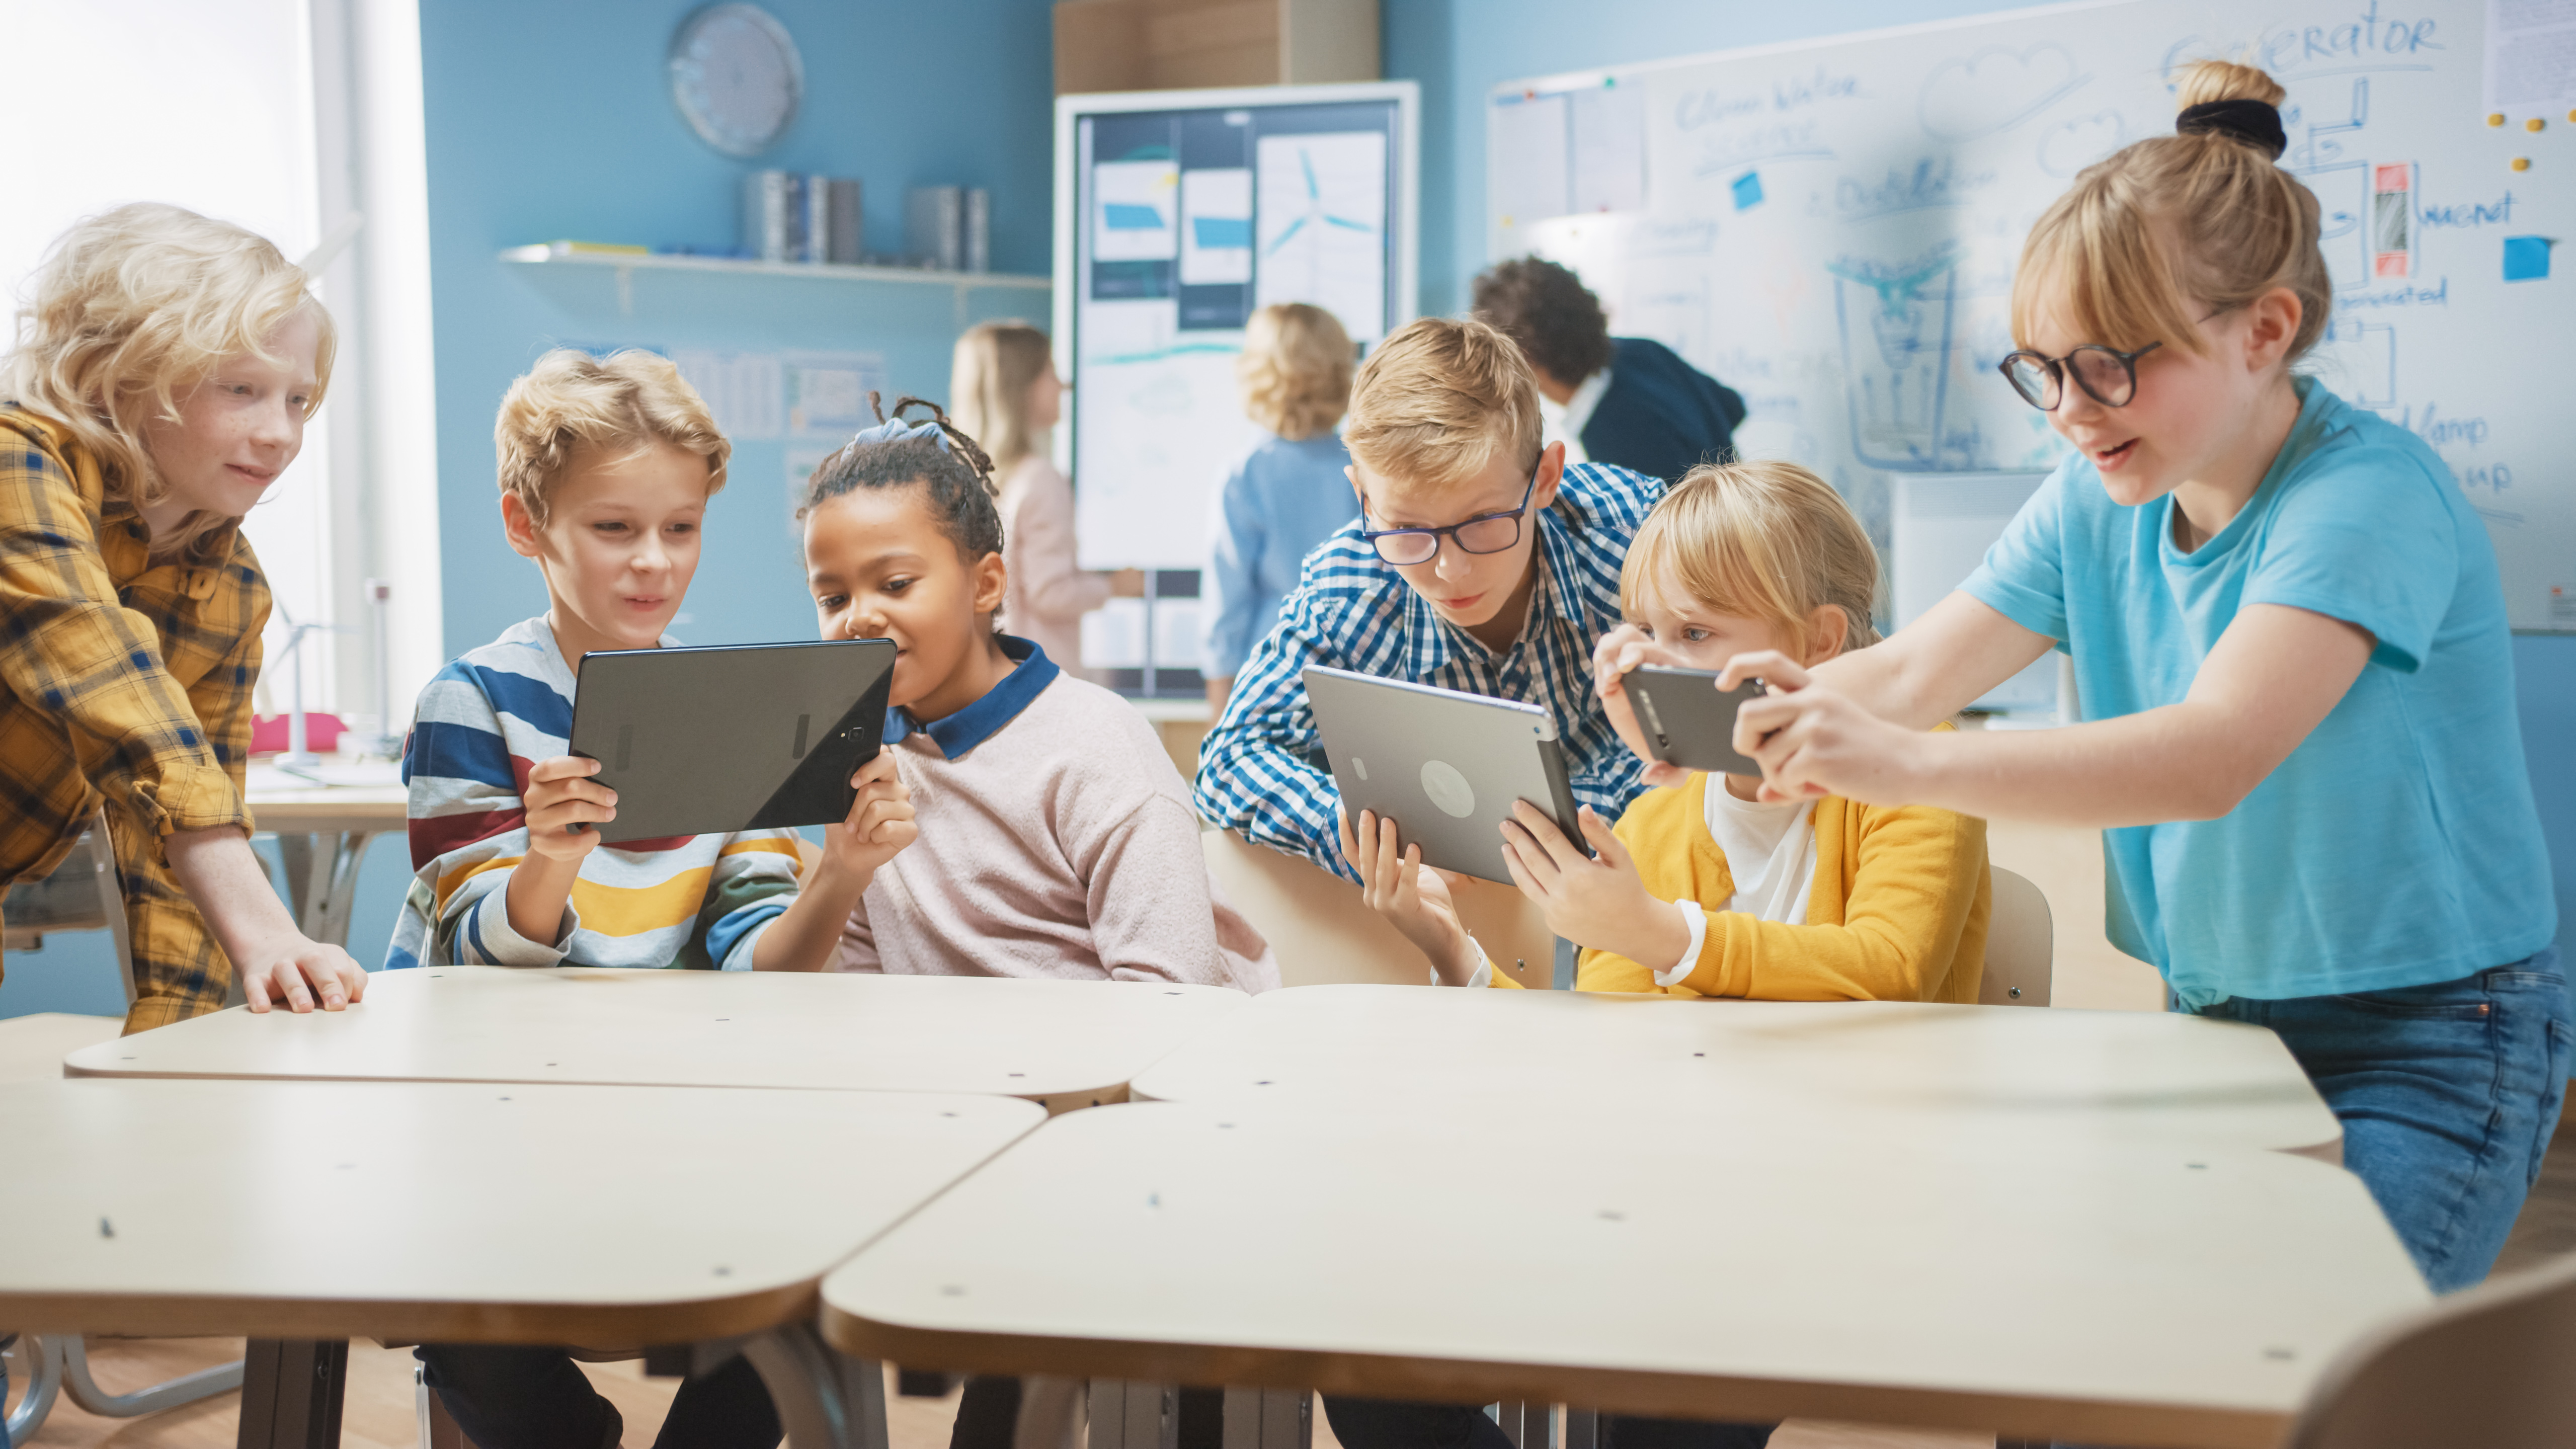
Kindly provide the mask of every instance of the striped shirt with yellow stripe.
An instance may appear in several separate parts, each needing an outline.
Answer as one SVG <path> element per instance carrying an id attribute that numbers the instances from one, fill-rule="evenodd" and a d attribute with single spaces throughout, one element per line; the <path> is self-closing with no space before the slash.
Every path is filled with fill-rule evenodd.
<path id="1" fill-rule="evenodd" d="M 528 853 L 522 790 L 535 763 L 567 754 L 576 684 L 545 617 L 525 621 L 444 668 L 422 692 L 404 757 L 414 877 L 385 962 L 389 970 L 435 964 L 751 969 L 757 938 L 794 898 L 799 859 L 795 838 L 786 832 L 752 831 L 598 845 L 585 859 L 569 896 L 566 927 L 556 941 L 532 942 L 511 928 L 504 896 L 511 869 Z"/>

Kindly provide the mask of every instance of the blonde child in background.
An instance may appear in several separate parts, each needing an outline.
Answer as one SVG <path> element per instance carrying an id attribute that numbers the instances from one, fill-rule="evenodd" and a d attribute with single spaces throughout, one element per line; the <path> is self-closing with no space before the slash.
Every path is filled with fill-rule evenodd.
<path id="1" fill-rule="evenodd" d="M 2111 940 L 2164 973 L 2180 1009 L 2275 1030 L 2344 1125 L 2344 1164 L 2364 1181 L 2436 1290 L 2458 1289 L 2486 1275 L 2538 1173 L 2562 1104 L 2576 1030 L 2557 957 L 2550 871 L 2518 731 L 2507 615 L 2487 524 L 2424 440 L 2292 371 L 2323 334 L 2333 299 L 2316 195 L 2283 169 L 2282 87 L 2252 67 L 2204 61 L 2180 70 L 2178 134 L 2139 141 L 2086 170 L 2030 231 L 2014 281 L 2008 378 L 2074 448 L 1959 590 L 1881 645 L 1810 669 L 1783 654 L 1739 656 L 1728 673 L 1763 678 L 1776 692 L 1739 713 L 1736 744 L 1764 764 L 1768 799 L 1833 795 L 2103 827 Z M 1922 732 L 2056 646 L 2070 653 L 2087 722 L 2043 732 Z"/>
<path id="2" fill-rule="evenodd" d="M 1355 361 L 1355 346 L 1331 312 L 1301 302 L 1262 306 L 1248 321 L 1235 375 L 1246 414 L 1268 434 L 1231 470 L 1212 512 L 1202 664 L 1212 719 L 1222 715 L 1236 674 L 1255 644 L 1270 632 L 1287 595 L 1295 588 L 1305 555 L 1358 515 L 1358 503 L 1346 476 L 1350 457 L 1335 430 L 1348 404 Z"/>
<path id="3" fill-rule="evenodd" d="M 1505 828 L 1509 872 L 1555 933 L 1580 945 L 1577 989 L 1782 1000 L 1976 1001 L 1991 897 L 1982 820 L 1929 806 L 1879 807 L 1841 798 L 1758 800 L 1760 777 L 1683 772 L 1679 781 L 1641 796 L 1611 828 L 1587 805 L 1581 823 L 1597 858 L 1526 803 Z M 1668 494 L 1635 537 L 1621 574 L 1624 625 L 1603 642 L 1622 663 L 1719 670 L 1736 654 L 1769 650 L 1812 667 L 1875 641 L 1876 554 L 1863 528 L 1828 483 L 1794 463 L 1760 462 L 1695 468 Z M 1367 901 L 1426 952 L 1436 979 L 1448 984 L 1512 986 L 1461 928 L 1442 877 L 1421 867 L 1418 847 L 1397 847 L 1394 826 L 1366 812 L 1344 832 L 1345 852 L 1364 877 Z"/>
<path id="4" fill-rule="evenodd" d="M 243 788 L 270 591 L 240 522 L 297 456 L 333 372 L 335 329 L 301 270 L 257 234 L 172 206 L 136 203 L 83 220 L 57 239 L 31 284 L 0 379 L 0 611 L 12 634 L 0 662 L 0 885 L 51 873 L 104 804 L 124 893 L 135 991 L 125 1030 L 135 1032 L 219 1009 L 237 978 L 252 1009 L 335 1010 L 362 997 L 367 977 L 347 952 L 303 935 L 250 847 Z"/>
<path id="5" fill-rule="evenodd" d="M 1064 386 L 1055 369 L 1047 335 L 1024 321 L 978 323 L 959 338 L 953 353 L 951 395 L 957 428 L 985 446 L 998 482 L 998 507 L 1007 549 L 1008 594 L 1002 609 L 1020 635 L 1038 644 L 1059 668 L 1081 675 L 1080 619 L 1112 597 L 1142 597 L 1145 582 L 1141 571 L 1085 572 L 1078 564 L 1073 487 L 1049 457 L 1049 433 L 1061 420 Z"/>

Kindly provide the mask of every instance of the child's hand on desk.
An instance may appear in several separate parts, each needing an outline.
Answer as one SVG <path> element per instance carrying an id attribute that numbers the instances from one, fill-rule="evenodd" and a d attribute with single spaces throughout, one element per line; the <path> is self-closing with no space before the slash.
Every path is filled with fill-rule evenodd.
<path id="1" fill-rule="evenodd" d="M 1422 865 L 1420 845 L 1402 846 L 1396 823 L 1363 810 L 1356 829 L 1345 813 L 1337 819 L 1342 856 L 1362 878 L 1364 903 L 1384 917 L 1425 954 L 1442 984 L 1463 985 L 1472 979 L 1481 955 L 1459 918 L 1447 883 L 1440 872 Z"/>
<path id="2" fill-rule="evenodd" d="M 1642 779 L 1651 786 L 1676 787 L 1688 783 L 1689 771 L 1657 760 L 1623 688 L 1623 675 L 1642 664 L 1670 664 L 1639 626 L 1625 622 L 1602 637 L 1595 649 L 1594 664 L 1597 691 L 1604 702 L 1605 713 L 1622 740 L 1644 764 Z"/>
<path id="3" fill-rule="evenodd" d="M 846 820 L 825 828 L 825 853 L 830 863 L 864 881 L 919 836 L 908 788 L 900 779 L 893 753 L 882 751 L 864 765 L 851 778 L 858 795 Z"/>
<path id="4" fill-rule="evenodd" d="M 559 863 L 578 863 L 598 845 L 600 836 L 594 825 L 615 820 L 616 793 L 591 779 L 602 768 L 597 760 L 563 755 L 538 762 L 531 769 L 523 799 L 531 853 Z"/>
<path id="5" fill-rule="evenodd" d="M 1524 896 L 1540 907 L 1552 933 L 1582 946 L 1609 951 L 1656 969 L 1670 969 L 1688 949 L 1690 932 L 1679 911 L 1648 893 L 1625 847 L 1589 805 L 1580 810 L 1582 832 L 1598 854 L 1597 859 L 1573 842 L 1537 807 L 1520 800 L 1513 807 L 1514 820 L 1503 823 L 1505 863 Z"/>

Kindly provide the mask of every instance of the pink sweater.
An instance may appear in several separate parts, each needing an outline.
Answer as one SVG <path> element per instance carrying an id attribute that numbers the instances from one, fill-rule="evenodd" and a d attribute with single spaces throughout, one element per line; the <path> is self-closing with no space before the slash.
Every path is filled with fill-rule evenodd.
<path id="1" fill-rule="evenodd" d="M 977 711 L 1007 705 L 1017 674 L 973 707 L 891 745 L 915 805 L 920 837 L 878 872 L 844 930 L 835 969 L 897 973 L 1169 981 L 1233 986 L 1254 993 L 1279 985 L 1277 963 L 1262 937 L 1213 890 L 1185 784 L 1141 714 L 1111 690 L 1059 673 L 1007 721 L 970 720 Z M 962 758 L 949 759 L 933 732 L 960 739 L 957 723 L 970 726 Z"/>
<path id="2" fill-rule="evenodd" d="M 1033 454 L 1017 463 L 1000 482 L 998 506 L 1004 523 L 1006 590 L 1001 623 L 1013 633 L 1036 641 L 1061 668 L 1079 674 L 1084 670 L 1080 656 L 1080 617 L 1102 606 L 1112 595 L 1107 575 L 1080 570 L 1077 560 L 1074 495 L 1068 481 L 1047 458 Z"/>

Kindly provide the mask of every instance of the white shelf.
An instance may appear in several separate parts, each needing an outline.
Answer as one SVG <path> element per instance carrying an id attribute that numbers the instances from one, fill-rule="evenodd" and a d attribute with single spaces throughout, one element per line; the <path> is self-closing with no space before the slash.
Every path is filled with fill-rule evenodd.
<path id="1" fill-rule="evenodd" d="M 792 263 L 705 256 L 590 252 L 557 253 L 546 243 L 503 249 L 497 256 L 502 262 L 523 266 L 563 266 L 613 270 L 616 274 L 620 313 L 633 314 L 632 278 L 635 271 L 687 271 L 752 276 L 772 276 L 836 282 L 939 286 L 953 290 L 962 320 L 965 297 L 969 292 L 988 289 L 1047 291 L 1053 286 L 1051 277 L 1002 273 L 973 273 L 898 267 L 820 263 Z"/>

